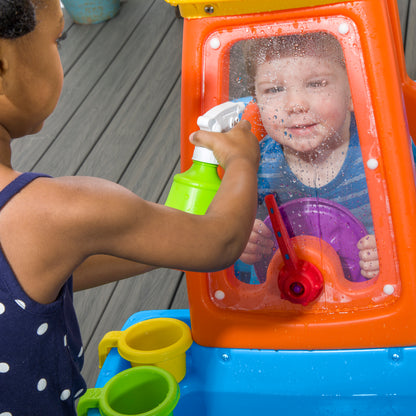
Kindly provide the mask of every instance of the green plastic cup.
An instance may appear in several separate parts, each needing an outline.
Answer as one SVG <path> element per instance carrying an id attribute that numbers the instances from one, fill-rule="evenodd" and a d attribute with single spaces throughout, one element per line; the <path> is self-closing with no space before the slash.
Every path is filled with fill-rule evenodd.
<path id="1" fill-rule="evenodd" d="M 154 366 L 142 366 L 130 368 L 119 373 L 107 382 L 104 387 L 88 389 L 86 393 L 79 400 L 77 411 L 79 416 L 87 416 L 88 409 L 99 409 L 102 416 L 170 416 L 179 399 L 180 393 L 178 384 L 173 376 L 165 370 Z"/>

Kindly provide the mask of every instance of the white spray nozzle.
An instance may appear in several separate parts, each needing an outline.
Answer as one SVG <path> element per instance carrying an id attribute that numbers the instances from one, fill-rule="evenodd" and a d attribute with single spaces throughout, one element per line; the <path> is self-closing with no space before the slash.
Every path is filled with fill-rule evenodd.
<path id="1" fill-rule="evenodd" d="M 212 108 L 202 116 L 198 117 L 197 123 L 201 130 L 216 132 L 225 132 L 231 129 L 238 123 L 240 114 L 242 113 L 245 107 L 245 104 L 241 102 L 226 102 Z M 196 146 L 193 156 L 193 160 L 196 160 L 217 165 L 218 163 L 212 151 L 202 147 Z"/>

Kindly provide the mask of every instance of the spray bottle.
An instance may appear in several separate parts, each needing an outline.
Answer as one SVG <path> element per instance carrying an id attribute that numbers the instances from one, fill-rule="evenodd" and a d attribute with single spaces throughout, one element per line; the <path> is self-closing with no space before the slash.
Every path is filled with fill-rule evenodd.
<path id="1" fill-rule="evenodd" d="M 205 214 L 221 183 L 217 169 L 218 163 L 212 151 L 206 148 L 196 146 L 192 157 L 193 163 L 191 167 L 186 171 L 178 174 L 174 176 L 174 180 L 165 205 L 187 212 L 200 215 Z M 245 104 L 241 102 L 226 102 L 211 109 L 206 113 L 198 118 L 197 123 L 201 130 L 216 132 L 225 132 L 231 129 L 239 120 L 239 116 L 245 108 Z"/>

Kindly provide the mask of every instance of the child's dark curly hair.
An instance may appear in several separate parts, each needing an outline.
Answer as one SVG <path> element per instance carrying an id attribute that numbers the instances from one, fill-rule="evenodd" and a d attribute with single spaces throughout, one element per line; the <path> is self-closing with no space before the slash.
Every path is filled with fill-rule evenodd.
<path id="1" fill-rule="evenodd" d="M 36 25 L 36 15 L 34 3 L 30 0 L 0 0 L 0 38 L 9 39 L 15 39 L 25 35 L 33 31 Z"/>

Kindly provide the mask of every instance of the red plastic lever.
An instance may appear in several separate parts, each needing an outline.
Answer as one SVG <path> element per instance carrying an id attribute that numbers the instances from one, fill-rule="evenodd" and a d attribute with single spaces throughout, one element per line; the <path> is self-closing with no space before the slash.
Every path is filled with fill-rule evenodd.
<path id="1" fill-rule="evenodd" d="M 273 195 L 271 193 L 265 197 L 265 201 L 269 214 L 271 222 L 276 238 L 279 248 L 283 256 L 284 261 L 285 265 L 288 269 L 295 270 L 297 269 L 299 261 L 296 254 L 285 224 L 284 223 L 275 199 Z"/>
<path id="2" fill-rule="evenodd" d="M 324 281 L 322 274 L 316 266 L 309 262 L 299 259 L 296 254 L 285 224 L 281 215 L 275 199 L 273 195 L 270 194 L 265 197 L 265 201 L 278 245 L 283 257 L 284 265 L 279 273 L 278 280 L 278 285 L 281 292 L 281 297 L 293 303 L 300 304 L 305 306 L 315 300 L 322 293 Z"/>

